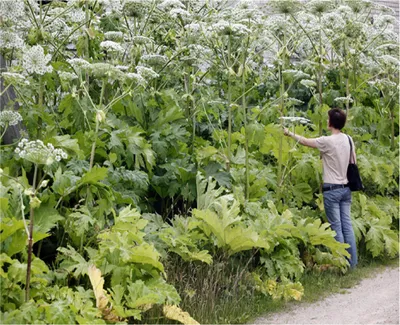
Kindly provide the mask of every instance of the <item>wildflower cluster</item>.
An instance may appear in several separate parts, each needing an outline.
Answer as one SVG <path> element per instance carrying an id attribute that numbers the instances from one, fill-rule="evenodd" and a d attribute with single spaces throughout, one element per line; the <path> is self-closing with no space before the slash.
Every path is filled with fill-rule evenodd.
<path id="1" fill-rule="evenodd" d="M 69 20 L 70 21 L 74 23 L 78 23 L 84 21 L 85 19 L 85 12 L 81 9 L 75 9 L 71 11 L 68 16 Z"/>
<path id="2" fill-rule="evenodd" d="M 100 47 L 101 47 L 106 50 L 110 52 L 118 52 L 122 53 L 124 52 L 124 48 L 118 43 L 113 41 L 104 41 L 100 43 Z"/>
<path id="3" fill-rule="evenodd" d="M 122 71 L 127 71 L 129 68 L 129 66 L 121 65 L 117 65 L 116 68 Z"/>
<path id="4" fill-rule="evenodd" d="M 192 23 L 188 24 L 184 26 L 186 30 L 188 30 L 192 32 L 197 32 L 201 31 L 201 25 L 198 23 Z"/>
<path id="5" fill-rule="evenodd" d="M 308 124 L 312 122 L 310 120 L 303 117 L 298 117 L 292 116 L 294 117 L 287 117 L 283 116 L 279 118 L 285 122 L 292 123 L 300 122 L 298 123 L 304 124 Z"/>
<path id="6" fill-rule="evenodd" d="M 316 82 L 312 80 L 306 79 L 304 79 L 300 81 L 300 85 L 301 84 L 306 87 L 309 88 L 315 88 L 316 86 Z"/>
<path id="7" fill-rule="evenodd" d="M 187 11 L 183 9 L 179 8 L 175 8 L 177 9 L 172 9 L 170 12 L 171 17 L 176 18 L 179 16 L 183 18 L 190 18 L 191 16 L 191 14 Z"/>
<path id="8" fill-rule="evenodd" d="M 71 29 L 66 23 L 64 20 L 59 18 L 53 19 L 49 16 L 49 23 L 46 27 L 45 25 L 45 30 L 53 35 L 53 37 L 62 36 L 66 36 L 70 34 L 71 33 Z"/>
<path id="9" fill-rule="evenodd" d="M 158 8 L 163 10 L 163 9 L 180 8 L 184 8 L 184 6 L 181 1 L 177 0 L 164 0 L 158 7 Z"/>
<path id="10" fill-rule="evenodd" d="M 55 161 L 59 162 L 62 159 L 67 159 L 68 157 L 67 153 L 61 149 L 55 149 L 53 145 L 49 144 L 45 145 L 41 140 L 29 141 L 26 139 L 22 139 L 15 150 L 15 152 L 19 157 L 27 160 L 33 163 L 37 164 L 41 164 L 50 165 Z"/>
<path id="11" fill-rule="evenodd" d="M 334 101 L 341 104 L 342 103 L 353 103 L 353 100 L 350 95 L 346 97 L 338 97 L 334 99 Z"/>
<path id="12" fill-rule="evenodd" d="M 137 66 L 136 69 L 140 76 L 147 80 L 149 79 L 153 79 L 159 77 L 159 73 L 158 75 L 153 69 L 142 66 Z"/>
<path id="13" fill-rule="evenodd" d="M 314 14 L 318 15 L 328 11 L 333 8 L 334 3 L 330 1 L 322 0 L 310 0 L 306 5 L 307 9 Z"/>
<path id="14" fill-rule="evenodd" d="M 123 39 L 123 33 L 119 31 L 110 31 L 105 33 L 104 32 L 104 36 L 106 40 L 108 40 L 119 41 Z"/>
<path id="15" fill-rule="evenodd" d="M 78 76 L 72 73 L 64 71 L 59 71 L 58 74 L 61 80 L 66 81 L 70 81 L 74 80 L 78 78 Z"/>
<path id="16" fill-rule="evenodd" d="M 390 15 L 383 15 L 378 17 L 377 18 L 375 24 L 377 26 L 380 28 L 384 28 L 391 25 L 395 25 L 396 23 L 396 18 Z"/>
<path id="17" fill-rule="evenodd" d="M 17 112 L 10 110 L 5 110 L 0 112 L 0 125 L 1 127 L 5 127 L 17 125 L 21 120 L 22 122 L 22 116 Z"/>
<path id="18" fill-rule="evenodd" d="M 132 39 L 133 43 L 136 44 L 141 45 L 145 44 L 152 43 L 152 40 L 150 38 L 142 36 L 134 36 Z"/>
<path id="19" fill-rule="evenodd" d="M 215 24 L 210 28 L 209 27 L 209 31 L 214 31 L 222 35 L 243 36 L 247 35 L 250 31 L 245 25 L 241 24 L 231 23 L 227 21 L 223 20 L 220 20 L 219 22 Z"/>
<path id="20" fill-rule="evenodd" d="M 70 59 L 66 61 L 74 67 L 74 68 L 81 69 L 85 69 L 90 67 L 90 63 L 83 59 L 79 58 L 73 58 L 75 59 Z"/>
<path id="21" fill-rule="evenodd" d="M 126 79 L 134 81 L 139 85 L 144 86 L 148 83 L 146 81 L 140 74 L 134 73 L 129 73 L 125 74 Z"/>
<path id="22" fill-rule="evenodd" d="M 106 63 L 95 63 L 91 64 L 88 70 L 94 76 L 100 78 L 108 77 L 114 80 L 122 79 L 123 75 L 122 71 L 118 69 L 114 66 L 110 64 Z"/>
<path id="23" fill-rule="evenodd" d="M 125 0 L 123 7 L 124 12 L 129 16 L 136 17 L 140 17 L 144 15 L 146 8 L 147 8 L 151 5 L 151 1 L 147 0 Z"/>
<path id="24" fill-rule="evenodd" d="M 23 48 L 24 44 L 23 40 L 21 39 L 17 33 L 11 31 L 3 30 L 2 30 L 0 34 L 0 48 L 5 49 L 18 49 Z"/>
<path id="25" fill-rule="evenodd" d="M 35 73 L 40 75 L 44 75 L 45 73 L 52 72 L 53 68 L 47 65 L 51 59 L 51 54 L 44 55 L 44 49 L 40 45 L 36 45 L 24 52 L 23 57 L 23 66 L 27 73 Z"/>
<path id="26" fill-rule="evenodd" d="M 13 22 L 17 22 L 18 20 L 19 19 L 23 17 L 25 13 L 25 9 L 24 2 L 23 0 L 14 0 L 12 1 L 0 1 L 0 16 L 1 16 L 3 20 L 9 20 Z"/>
<path id="27" fill-rule="evenodd" d="M 148 64 L 151 65 L 161 65 L 165 64 L 168 60 L 168 58 L 167 57 L 163 55 L 153 54 L 147 54 L 149 55 L 144 55 L 140 58 Z"/>
<path id="28" fill-rule="evenodd" d="M 323 14 L 322 20 L 322 24 L 326 27 L 335 31 L 345 27 L 345 22 L 341 16 L 341 15 L 335 12 L 331 12 L 324 15 Z"/>
<path id="29" fill-rule="evenodd" d="M 2 75 L 7 84 L 20 85 L 25 85 L 23 84 L 29 85 L 29 82 L 22 74 L 10 72 L 3 72 Z"/>
<path id="30" fill-rule="evenodd" d="M 100 0 L 99 2 L 103 7 L 105 11 L 106 14 L 115 13 L 120 13 L 122 10 L 122 5 L 121 0 Z"/>

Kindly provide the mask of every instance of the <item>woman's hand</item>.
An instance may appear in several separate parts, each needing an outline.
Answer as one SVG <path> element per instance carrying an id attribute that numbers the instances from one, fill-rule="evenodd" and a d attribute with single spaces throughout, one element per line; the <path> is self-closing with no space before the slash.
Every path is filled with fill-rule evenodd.
<path id="1" fill-rule="evenodd" d="M 287 129 L 289 128 L 284 128 L 284 135 L 286 136 L 290 136 L 291 134 L 290 135 L 291 132 Z"/>

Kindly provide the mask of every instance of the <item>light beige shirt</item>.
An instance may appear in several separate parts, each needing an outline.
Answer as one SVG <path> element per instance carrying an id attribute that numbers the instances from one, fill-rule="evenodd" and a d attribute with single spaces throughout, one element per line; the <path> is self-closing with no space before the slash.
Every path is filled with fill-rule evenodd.
<path id="1" fill-rule="evenodd" d="M 320 151 L 322 155 L 323 169 L 323 183 L 340 184 L 348 184 L 347 175 L 347 171 L 350 155 L 350 144 L 347 135 L 340 133 L 338 134 L 334 134 L 330 136 L 323 136 L 316 139 L 317 147 Z M 355 156 L 354 151 L 355 147 L 351 138 L 353 149 L 353 162 Z"/>

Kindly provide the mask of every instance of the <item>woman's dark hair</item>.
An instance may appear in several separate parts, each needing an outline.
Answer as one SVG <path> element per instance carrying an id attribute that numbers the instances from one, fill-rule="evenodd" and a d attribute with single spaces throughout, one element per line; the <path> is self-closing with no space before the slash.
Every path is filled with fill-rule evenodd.
<path id="1" fill-rule="evenodd" d="M 328 111 L 329 121 L 330 126 L 336 129 L 337 129 L 341 130 L 344 126 L 346 122 L 346 115 L 343 111 L 343 110 L 337 108 L 333 108 Z"/>

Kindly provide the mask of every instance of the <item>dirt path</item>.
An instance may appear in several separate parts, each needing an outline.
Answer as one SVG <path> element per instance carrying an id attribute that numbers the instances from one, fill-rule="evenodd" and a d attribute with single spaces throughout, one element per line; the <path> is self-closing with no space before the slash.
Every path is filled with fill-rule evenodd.
<path id="1" fill-rule="evenodd" d="M 358 285 L 348 290 L 343 294 L 335 294 L 326 298 L 321 301 L 316 303 L 293 306 L 286 311 L 270 315 L 266 317 L 257 319 L 253 324 L 364 324 L 399 324 L 399 268 L 386 268 L 385 270 L 378 273 L 374 277 L 362 280 Z"/>

